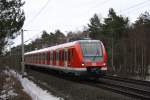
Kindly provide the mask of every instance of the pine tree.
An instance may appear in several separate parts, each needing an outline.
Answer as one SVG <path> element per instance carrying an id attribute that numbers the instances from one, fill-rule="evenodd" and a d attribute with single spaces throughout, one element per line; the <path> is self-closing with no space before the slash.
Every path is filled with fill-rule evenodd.
<path id="1" fill-rule="evenodd" d="M 90 20 L 90 24 L 88 24 L 90 35 L 91 38 L 94 39 L 98 39 L 101 31 L 102 29 L 101 30 L 102 26 L 102 25 L 99 18 L 97 14 L 95 14 Z"/>
<path id="2" fill-rule="evenodd" d="M 0 0 L 0 55 L 1 55 L 5 45 L 7 44 L 8 40 L 8 39 L 13 38 L 14 38 L 18 35 L 16 33 L 21 29 L 24 23 L 25 17 L 24 12 L 21 8 L 24 4 L 25 3 L 20 1 L 22 0 Z"/>
<path id="3" fill-rule="evenodd" d="M 112 37 L 116 40 L 117 39 L 118 40 L 125 36 L 126 36 L 125 33 L 128 27 L 129 20 L 127 19 L 129 18 L 125 18 L 121 16 L 116 15 L 115 10 L 114 12 L 113 8 L 110 8 L 109 11 L 108 17 L 104 19 L 103 32 L 101 33 L 107 36 L 112 38 Z"/>

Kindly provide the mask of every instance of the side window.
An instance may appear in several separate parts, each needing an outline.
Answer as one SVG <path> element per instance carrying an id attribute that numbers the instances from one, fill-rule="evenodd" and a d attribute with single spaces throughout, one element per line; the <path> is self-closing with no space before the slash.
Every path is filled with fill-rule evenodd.
<path id="1" fill-rule="evenodd" d="M 35 63 L 37 60 L 37 54 L 35 54 Z"/>
<path id="2" fill-rule="evenodd" d="M 39 53 L 39 62 L 41 62 L 41 53 Z"/>
<path id="3" fill-rule="evenodd" d="M 56 57 L 57 59 L 55 60 L 59 61 L 59 50 L 58 49 L 56 53 Z"/>
<path id="4" fill-rule="evenodd" d="M 43 61 L 45 61 L 45 52 L 43 52 Z"/>
<path id="5" fill-rule="evenodd" d="M 56 50 L 56 62 L 58 59 L 58 52 Z"/>
<path id="6" fill-rule="evenodd" d="M 51 51 L 50 54 L 50 61 L 54 60 L 53 59 L 53 51 Z"/>
<path id="7" fill-rule="evenodd" d="M 48 51 L 46 54 L 46 60 L 48 61 L 50 57 L 48 56 L 50 56 Z"/>
<path id="8" fill-rule="evenodd" d="M 68 61 L 72 60 L 71 59 L 71 51 L 70 53 L 71 50 L 69 48 L 68 53 Z"/>
<path id="9" fill-rule="evenodd" d="M 34 54 L 32 54 L 32 63 L 34 60 Z"/>
<path id="10" fill-rule="evenodd" d="M 50 50 L 50 56 L 49 54 L 50 59 L 49 59 L 51 62 L 51 55 L 52 57 L 51 52 Z"/>
<path id="11" fill-rule="evenodd" d="M 29 56 L 29 63 L 30 61 L 30 54 Z"/>
<path id="12" fill-rule="evenodd" d="M 46 59 L 46 52 L 44 52 L 44 62 Z"/>
<path id="13" fill-rule="evenodd" d="M 29 63 L 30 61 L 30 54 L 29 56 Z"/>
<path id="14" fill-rule="evenodd" d="M 59 51 L 59 59 L 61 62 L 62 58 L 62 53 L 60 49 Z"/>
<path id="15" fill-rule="evenodd" d="M 56 53 L 57 52 L 53 51 L 53 61 L 57 60 L 56 59 Z"/>
<path id="16" fill-rule="evenodd" d="M 67 61 L 67 51 L 64 51 L 64 60 Z"/>
<path id="17" fill-rule="evenodd" d="M 62 50 L 62 61 L 64 61 L 64 50 Z"/>
<path id="18" fill-rule="evenodd" d="M 41 53 L 41 61 L 43 61 L 43 53 Z"/>
<path id="19" fill-rule="evenodd" d="M 43 61 L 43 53 L 40 53 L 40 60 Z"/>
<path id="20" fill-rule="evenodd" d="M 36 56 L 37 54 L 36 58 L 37 56 L 37 62 L 39 62 L 39 54 L 37 52 Z"/>
<path id="21" fill-rule="evenodd" d="M 34 53 L 34 61 L 35 63 L 35 59 L 36 57 Z"/>
<path id="22" fill-rule="evenodd" d="M 31 63 L 33 60 L 33 55 L 31 53 Z"/>

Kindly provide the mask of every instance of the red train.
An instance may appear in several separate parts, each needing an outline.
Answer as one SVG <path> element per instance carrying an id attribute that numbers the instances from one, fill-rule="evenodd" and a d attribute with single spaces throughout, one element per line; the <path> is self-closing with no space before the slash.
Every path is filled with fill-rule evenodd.
<path id="1" fill-rule="evenodd" d="M 48 68 L 56 70 L 65 72 L 66 73 L 71 73 L 76 75 L 80 75 L 93 74 L 91 73 L 98 74 L 105 73 L 107 70 L 107 63 L 106 65 L 107 59 L 107 55 L 106 51 L 102 42 L 98 40 L 77 40 L 77 41 L 66 43 L 55 46 L 50 47 L 42 49 L 29 52 L 25 53 L 25 65 L 30 65 L 39 67 Z"/>

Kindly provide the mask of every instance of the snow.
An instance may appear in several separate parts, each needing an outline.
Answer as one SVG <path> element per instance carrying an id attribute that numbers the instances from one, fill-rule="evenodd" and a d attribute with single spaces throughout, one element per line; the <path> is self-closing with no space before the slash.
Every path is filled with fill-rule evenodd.
<path id="1" fill-rule="evenodd" d="M 8 97 L 13 97 L 18 95 L 19 94 L 15 93 L 13 89 L 11 90 L 6 91 L 4 90 L 2 91 L 2 95 L 0 95 L 0 100 L 2 99 L 3 100 L 7 100 Z"/>
<path id="2" fill-rule="evenodd" d="M 13 87 L 14 83 L 13 81 L 12 83 L 10 77 L 7 77 L 5 79 L 5 82 L 3 86 L 2 87 L 2 91 L 0 91 L 0 100 L 8 100 L 9 97 L 11 97 L 11 98 L 19 95 L 17 93 L 16 94 L 14 88 Z M 9 75 L 7 71 L 3 72 L 8 75 L 9 76 L 10 76 L 10 73 Z"/>
<path id="3" fill-rule="evenodd" d="M 44 90 L 38 86 L 33 82 L 29 80 L 26 78 L 22 78 L 20 74 L 19 74 L 13 70 L 10 70 L 11 74 L 18 79 L 21 83 L 23 87 L 25 92 L 27 93 L 31 96 L 32 100 L 65 100 L 63 98 L 57 97 L 54 96 L 49 93 L 48 91 Z"/>

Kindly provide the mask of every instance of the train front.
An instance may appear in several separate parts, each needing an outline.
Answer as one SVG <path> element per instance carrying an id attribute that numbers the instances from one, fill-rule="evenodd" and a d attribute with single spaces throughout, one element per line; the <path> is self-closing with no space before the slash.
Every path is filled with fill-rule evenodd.
<path id="1" fill-rule="evenodd" d="M 102 75 L 106 73 L 107 69 L 107 63 L 106 65 L 107 59 L 107 55 L 106 51 L 102 42 L 98 40 L 82 40 L 80 41 L 80 45 L 82 52 L 82 61 L 81 66 L 85 68 L 86 66 L 88 74 L 97 75 Z"/>

